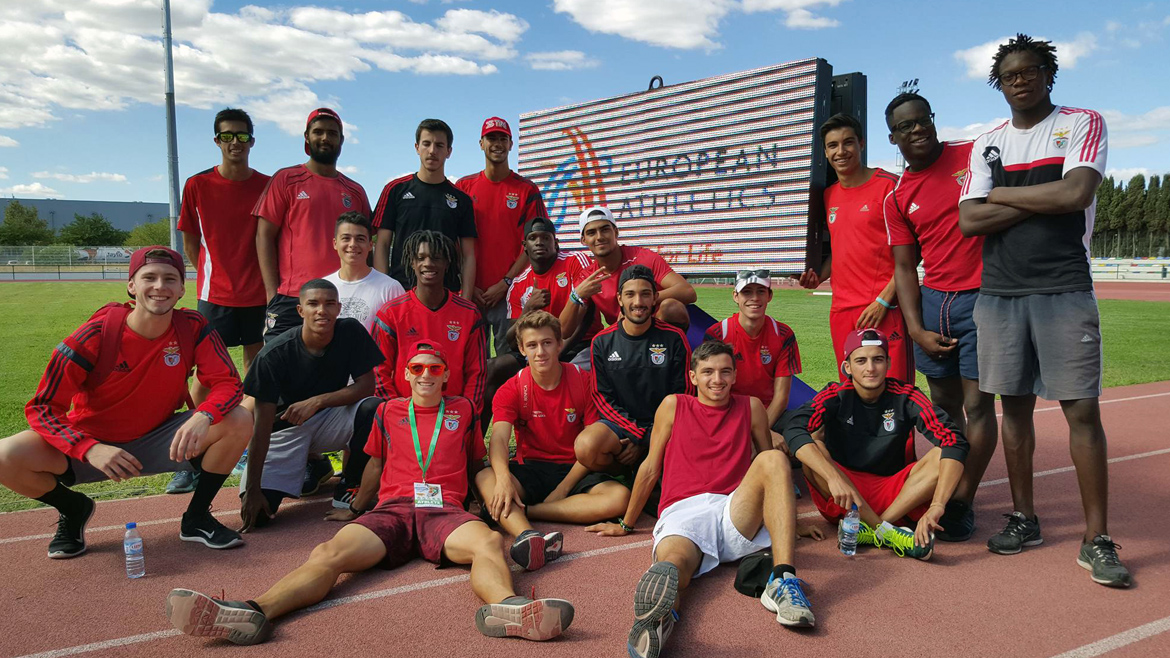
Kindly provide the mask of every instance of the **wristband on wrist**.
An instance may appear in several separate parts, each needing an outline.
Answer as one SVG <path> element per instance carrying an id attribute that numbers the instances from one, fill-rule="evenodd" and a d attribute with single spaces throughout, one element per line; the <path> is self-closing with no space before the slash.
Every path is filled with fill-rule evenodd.
<path id="1" fill-rule="evenodd" d="M 571 289 L 569 297 L 570 301 L 578 305 L 584 306 L 585 304 L 584 300 L 579 296 L 575 289 Z"/>
<path id="2" fill-rule="evenodd" d="M 623 517 L 618 519 L 618 524 L 625 532 L 630 533 L 634 531 L 633 527 L 626 524 Z"/>
<path id="3" fill-rule="evenodd" d="M 356 509 L 353 505 L 352 500 L 349 506 L 349 511 L 356 516 L 360 516 L 365 513 L 365 511 Z"/>
<path id="4" fill-rule="evenodd" d="M 196 410 L 195 413 L 205 415 L 210 423 L 214 424 L 215 420 L 213 415 L 209 412 L 204 410 Z"/>
<path id="5" fill-rule="evenodd" d="M 879 296 L 874 300 L 887 309 L 892 309 L 896 306 L 888 302 Z"/>

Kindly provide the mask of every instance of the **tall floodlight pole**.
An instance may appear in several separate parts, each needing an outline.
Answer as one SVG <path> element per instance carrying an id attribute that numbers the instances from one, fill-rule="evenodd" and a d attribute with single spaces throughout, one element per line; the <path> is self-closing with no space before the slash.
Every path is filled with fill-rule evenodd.
<path id="1" fill-rule="evenodd" d="M 170 4 L 170 0 L 163 0 L 163 31 L 165 78 L 165 96 L 167 127 L 167 138 L 169 181 L 169 228 L 171 249 L 181 250 L 177 226 L 179 211 L 179 182 L 174 85 Z"/>

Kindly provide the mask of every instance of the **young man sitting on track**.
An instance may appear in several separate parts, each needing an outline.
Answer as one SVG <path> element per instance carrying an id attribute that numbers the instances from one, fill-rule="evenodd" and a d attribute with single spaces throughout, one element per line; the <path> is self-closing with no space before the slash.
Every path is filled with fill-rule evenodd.
<path id="1" fill-rule="evenodd" d="M 622 514 L 629 500 L 629 489 L 603 473 L 592 473 L 575 459 L 574 441 L 584 428 L 598 419 L 589 375 L 576 366 L 557 360 L 563 349 L 559 319 L 546 311 L 534 311 L 522 316 L 513 327 L 522 353 L 529 365 L 502 385 L 496 398 L 490 448 L 491 468 L 480 471 L 476 478 L 477 487 L 491 516 L 516 539 L 510 552 L 514 561 L 531 571 L 560 556 L 564 539 L 559 532 L 543 535 L 533 529 L 528 519 L 567 523 L 593 523 Z M 517 461 L 509 462 L 509 442 L 515 428 Z"/>
<path id="2" fill-rule="evenodd" d="M 801 361 L 795 334 L 789 326 L 767 315 L 767 308 L 773 297 L 770 272 L 766 270 L 745 270 L 737 273 L 733 296 L 739 312 L 709 328 L 703 340 L 718 340 L 733 346 L 737 370 L 733 393 L 757 397 L 765 404 L 773 447 L 787 451 L 787 446 L 782 437 L 783 423 L 781 417 L 787 409 L 793 376 L 801 372 Z"/>
<path id="3" fill-rule="evenodd" d="M 757 551 L 772 548 L 774 569 L 760 601 L 784 626 L 803 627 L 815 625 L 814 617 L 793 565 L 796 536 L 796 506 L 789 462 L 783 452 L 772 449 L 765 407 L 758 399 L 732 393 L 737 374 L 733 347 L 718 341 L 706 341 L 691 356 L 689 377 L 698 395 L 667 395 L 656 412 L 649 452 L 638 471 L 629 505 L 620 522 L 591 526 L 586 530 L 616 537 L 632 532 L 656 483 L 662 477 L 662 495 L 654 531 L 653 564 L 641 578 L 635 591 L 635 622 L 628 638 L 629 655 L 636 658 L 657 658 L 678 617 L 679 595 L 692 579 L 725 562 L 737 561 Z M 753 442 L 758 454 L 753 460 Z"/>
<path id="4" fill-rule="evenodd" d="M 0 441 L 0 485 L 56 508 L 60 514 L 56 532 L 48 547 L 49 558 L 73 558 L 86 552 L 85 530 L 96 504 L 83 494 L 67 488 L 73 484 L 111 479 L 116 482 L 146 474 L 172 472 L 190 463 L 201 476 L 180 525 L 180 539 L 223 549 L 243 543 L 238 533 L 224 526 L 209 513 L 210 505 L 248 443 L 251 415 L 238 406 L 243 396 L 237 371 L 221 340 L 204 317 L 191 310 L 174 308 L 185 292 L 183 259 L 177 252 L 160 246 L 141 248 L 130 257 L 128 292 L 135 301 L 132 307 L 112 304 L 103 308 L 57 346 L 32 400 L 24 407 L 30 428 Z M 188 380 L 192 370 L 209 393 L 203 403 L 183 413 L 174 413 L 188 399 Z"/>
<path id="5" fill-rule="evenodd" d="M 493 637 L 515 636 L 533 640 L 546 640 L 560 635 L 573 621 L 574 609 L 569 602 L 558 599 L 531 600 L 515 594 L 504 552 L 503 537 L 462 508 L 472 470 L 482 464 L 483 443 L 473 406 L 465 397 L 443 397 L 442 389 L 450 374 L 444 354 L 428 341 L 420 341 L 406 350 L 406 377 L 412 392 L 410 398 L 397 398 L 380 405 L 365 451 L 370 455 L 358 495 L 350 510 L 331 510 L 329 518 L 349 522 L 332 539 L 316 547 L 305 564 L 285 576 L 264 594 L 252 601 L 221 601 L 187 589 L 174 589 L 167 597 L 166 612 L 175 628 L 189 635 L 225 638 L 236 644 L 257 644 L 272 635 L 272 620 L 323 600 L 342 573 L 360 572 L 378 565 L 388 569 L 402 566 L 417 556 L 434 563 L 471 564 L 471 588 L 485 603 L 475 615 L 475 624 L 482 634 Z M 379 502 L 372 510 L 364 511 L 377 498 Z M 425 621 L 440 621 L 433 613 Z"/>
<path id="6" fill-rule="evenodd" d="M 844 369 L 851 381 L 844 383 L 830 383 L 811 400 L 792 413 L 784 434 L 791 454 L 802 462 L 812 499 L 818 510 L 830 523 L 841 519 L 853 505 L 859 510 L 861 522 L 858 544 L 890 547 L 899 556 L 928 560 L 933 553 L 934 531 L 942 528 L 939 521 L 962 475 L 969 444 L 947 415 L 914 386 L 888 377 L 888 339 L 877 329 L 863 329 L 847 334 L 844 345 Z M 915 428 L 936 446 L 915 461 L 913 441 Z M 916 529 L 893 525 L 905 517 L 918 521 Z"/>
<path id="7" fill-rule="evenodd" d="M 245 379 L 244 391 L 255 399 L 255 427 L 247 467 L 240 484 L 243 531 L 268 524 L 284 497 L 300 498 L 310 455 L 340 450 L 356 441 L 359 449 L 368 435 L 369 417 L 376 408 L 373 370 L 384 358 L 359 320 L 338 317 L 341 307 L 335 285 L 321 278 L 304 283 L 299 292 L 297 310 L 303 321 L 265 344 Z M 309 478 L 315 483 L 331 478 L 334 466 L 325 458 L 322 469 Z"/>

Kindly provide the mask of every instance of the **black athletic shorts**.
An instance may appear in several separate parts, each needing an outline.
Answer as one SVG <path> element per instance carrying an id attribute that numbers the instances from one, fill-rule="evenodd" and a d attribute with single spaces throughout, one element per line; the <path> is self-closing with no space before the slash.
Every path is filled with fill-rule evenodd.
<path id="1" fill-rule="evenodd" d="M 269 342 L 289 329 L 301 325 L 303 321 L 297 311 L 298 297 L 283 295 L 278 293 L 267 303 L 263 337 L 265 343 Z"/>
<path id="2" fill-rule="evenodd" d="M 231 347 L 261 343 L 265 326 L 266 306 L 234 307 L 223 306 L 199 299 L 197 309 L 210 323 L 217 332 L 226 347 Z"/>
<path id="3" fill-rule="evenodd" d="M 528 460 L 524 463 L 510 462 L 509 469 L 524 491 L 523 502 L 528 505 L 541 503 L 557 488 L 569 473 L 573 465 Z M 570 490 L 568 496 L 584 493 L 599 483 L 616 479 L 606 473 L 590 472 L 579 483 Z"/>

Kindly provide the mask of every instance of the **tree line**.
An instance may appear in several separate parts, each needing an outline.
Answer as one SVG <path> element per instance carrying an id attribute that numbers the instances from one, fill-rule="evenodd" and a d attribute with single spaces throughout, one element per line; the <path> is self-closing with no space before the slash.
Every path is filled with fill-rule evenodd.
<path id="1" fill-rule="evenodd" d="M 117 229 L 105 217 L 98 213 L 87 215 L 75 214 L 72 222 L 54 231 L 45 220 L 39 217 L 37 209 L 12 200 L 4 210 L 4 222 L 0 226 L 0 245 L 11 246 L 36 246 L 63 245 L 79 247 L 100 246 L 142 246 L 158 244 L 166 245 L 170 243 L 169 219 L 165 218 L 155 222 L 142 224 L 129 231 Z"/>
<path id="2" fill-rule="evenodd" d="M 1104 179 L 1098 189 L 1095 224 L 1091 245 L 1091 254 L 1096 257 L 1116 257 L 1125 258 L 1170 256 L 1170 174 L 1146 176 L 1137 173 L 1124 186 L 1111 176 Z"/>

